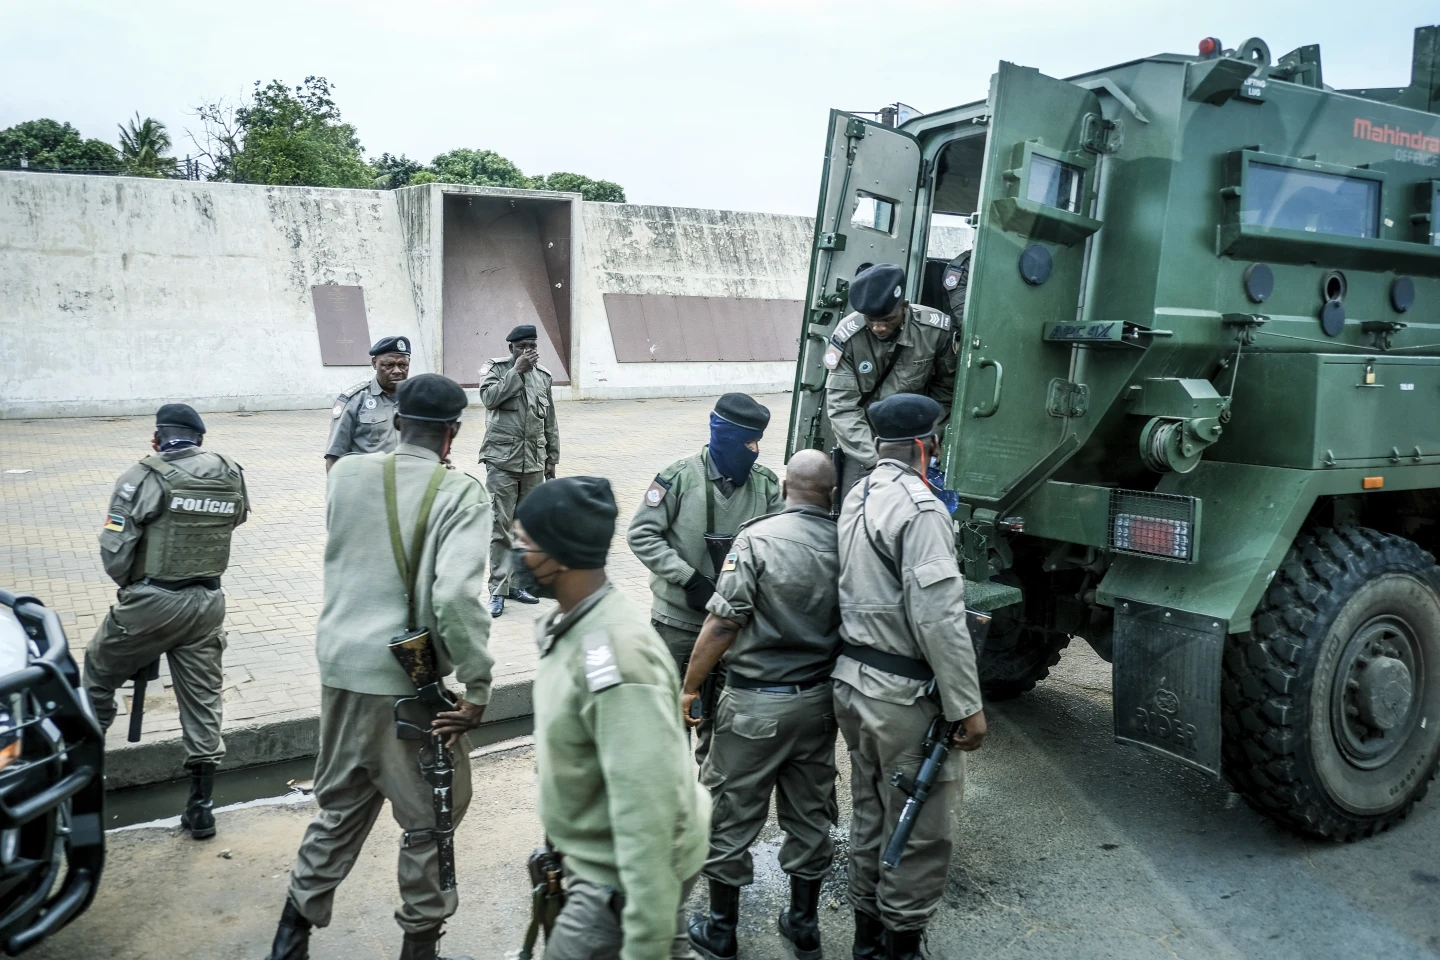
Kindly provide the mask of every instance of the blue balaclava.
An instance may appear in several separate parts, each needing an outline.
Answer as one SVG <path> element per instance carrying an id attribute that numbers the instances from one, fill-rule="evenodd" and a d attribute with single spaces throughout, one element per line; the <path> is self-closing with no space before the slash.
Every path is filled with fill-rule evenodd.
<path id="1" fill-rule="evenodd" d="M 758 454 L 745 446 L 749 442 L 758 441 L 763 435 L 763 431 L 739 425 L 728 420 L 713 411 L 710 418 L 710 439 L 709 448 L 711 459 L 721 474 L 738 486 L 743 486 L 747 481 Z"/>

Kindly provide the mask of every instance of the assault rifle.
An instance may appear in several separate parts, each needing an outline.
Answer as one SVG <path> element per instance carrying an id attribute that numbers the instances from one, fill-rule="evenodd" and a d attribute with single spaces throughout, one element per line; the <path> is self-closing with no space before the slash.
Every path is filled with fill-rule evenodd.
<path id="1" fill-rule="evenodd" d="M 128 742 L 140 742 L 144 715 L 144 704 L 148 682 L 159 679 L 160 663 L 158 658 L 142 667 L 132 676 L 133 691 L 127 738 Z"/>
<path id="2" fill-rule="evenodd" d="M 436 842 L 442 892 L 456 888 L 454 849 L 453 796 L 454 761 L 445 743 L 445 735 L 432 733 L 430 722 L 438 712 L 455 709 L 455 698 L 440 678 L 432 635 L 428 629 L 411 630 L 390 642 L 389 648 L 416 687 L 416 695 L 398 699 L 394 706 L 396 733 L 399 739 L 429 741 L 419 752 L 419 765 L 423 778 L 431 786 L 435 828 L 427 831 L 406 831 L 402 839 L 403 846 L 415 846 L 432 839 Z M 419 716 L 419 722 L 406 718 L 407 713 Z"/>
<path id="3" fill-rule="evenodd" d="M 913 779 L 898 771 L 892 775 L 891 784 L 908 795 L 896 826 L 882 857 L 882 863 L 891 869 L 898 866 L 920 813 L 948 758 L 952 739 L 959 731 L 962 722 L 947 722 L 942 713 L 933 720 L 927 732 L 922 751 L 924 758 L 916 775 Z"/>

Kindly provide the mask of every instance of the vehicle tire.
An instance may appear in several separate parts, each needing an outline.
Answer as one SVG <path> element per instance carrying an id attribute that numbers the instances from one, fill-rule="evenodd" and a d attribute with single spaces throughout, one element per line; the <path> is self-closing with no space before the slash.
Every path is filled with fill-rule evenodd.
<path id="1" fill-rule="evenodd" d="M 992 622 L 978 666 L 982 694 L 988 702 L 1013 698 L 1029 691 L 1048 676 L 1050 668 L 1058 663 L 1062 650 L 1071 642 L 1068 635 L 1054 631 L 1046 631 L 1023 620 L 1023 604 L 995 609 Z"/>
<path id="2" fill-rule="evenodd" d="M 1373 835 L 1402 820 L 1424 795 L 1440 761 L 1440 569 L 1431 555 L 1410 540 L 1364 527 L 1348 526 L 1301 533 L 1276 573 L 1253 618 L 1251 634 L 1233 636 L 1225 651 L 1223 688 L 1223 757 L 1227 778 L 1255 809 L 1298 832 L 1347 842 Z"/>

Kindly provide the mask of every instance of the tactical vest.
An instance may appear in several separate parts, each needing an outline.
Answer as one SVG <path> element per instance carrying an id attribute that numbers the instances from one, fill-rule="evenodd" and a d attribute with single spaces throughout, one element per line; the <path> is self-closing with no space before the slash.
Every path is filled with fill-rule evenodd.
<path id="1" fill-rule="evenodd" d="M 196 477 L 179 466 L 183 461 L 167 461 L 157 455 L 151 455 L 140 462 L 157 475 L 164 489 L 161 515 L 146 526 L 136 561 L 137 576 L 166 580 L 218 577 L 227 569 L 233 530 L 244 508 L 242 482 L 239 468 L 227 458 L 220 456 L 227 468 L 226 475 L 216 478 Z"/>

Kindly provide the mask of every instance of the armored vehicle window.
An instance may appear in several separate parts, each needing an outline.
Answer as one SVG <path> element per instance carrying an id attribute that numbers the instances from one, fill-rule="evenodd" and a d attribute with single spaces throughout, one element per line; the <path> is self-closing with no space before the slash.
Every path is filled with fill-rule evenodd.
<path id="1" fill-rule="evenodd" d="M 1377 238 L 1380 201 L 1380 185 L 1378 181 L 1251 161 L 1242 200 L 1241 223 L 1250 225 L 1361 238 Z"/>
<path id="2" fill-rule="evenodd" d="M 895 210 L 895 204 L 890 200 L 860 191 L 857 196 L 855 209 L 851 219 L 852 226 L 873 230 L 889 234 L 893 229 Z"/>
<path id="3" fill-rule="evenodd" d="M 1081 168 L 1045 157 L 1037 155 L 1032 158 L 1026 199 L 1075 213 L 1081 213 L 1079 209 L 1084 177 L 1084 172 Z"/>

